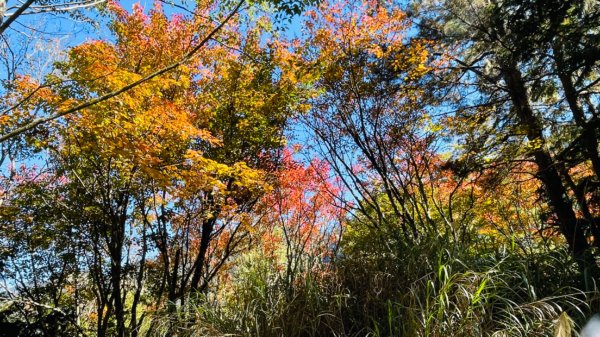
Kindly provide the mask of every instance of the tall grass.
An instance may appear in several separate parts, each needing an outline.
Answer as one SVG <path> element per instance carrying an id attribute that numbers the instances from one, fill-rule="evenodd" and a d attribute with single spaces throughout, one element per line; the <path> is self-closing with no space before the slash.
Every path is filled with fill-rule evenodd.
<path id="1" fill-rule="evenodd" d="M 554 247 L 538 246 L 528 254 L 502 246 L 484 250 L 438 239 L 411 246 L 400 241 L 374 245 L 378 238 L 364 235 L 344 247 L 335 261 L 321 262 L 301 270 L 292 278 L 272 260 L 254 252 L 239 260 L 229 276 L 231 281 L 190 308 L 184 316 L 162 318 L 170 324 L 177 320 L 190 322 L 190 311 L 194 322 L 182 324 L 177 336 L 318 337 L 325 336 L 346 337 L 371 336 L 375 337 L 518 336 L 547 336 L 566 337 L 588 314 L 592 296 L 579 290 L 582 286 L 576 267 L 566 251 Z M 157 328 L 154 335 L 159 336 L 161 330 Z M 372 240 L 363 245 L 359 240 Z"/>

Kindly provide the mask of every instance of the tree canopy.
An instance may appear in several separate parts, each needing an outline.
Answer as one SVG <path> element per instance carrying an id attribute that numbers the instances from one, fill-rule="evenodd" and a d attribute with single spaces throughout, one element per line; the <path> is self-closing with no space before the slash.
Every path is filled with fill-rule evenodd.
<path id="1" fill-rule="evenodd" d="M 490 1 L 436 0 L 401 3 L 382 1 L 155 1 L 151 6 L 110 1 L 34 1 L 0 3 L 1 60 L 0 132 L 0 336 L 571 336 L 598 307 L 600 228 L 599 5 L 592 1 L 494 0 Z"/>

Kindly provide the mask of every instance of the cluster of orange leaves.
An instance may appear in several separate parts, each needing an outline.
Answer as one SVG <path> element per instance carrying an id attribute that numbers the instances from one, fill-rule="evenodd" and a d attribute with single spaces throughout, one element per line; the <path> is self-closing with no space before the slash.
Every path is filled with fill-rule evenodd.
<path id="1" fill-rule="evenodd" d="M 265 196 L 261 202 L 258 211 L 262 215 L 261 222 L 267 225 L 260 234 L 261 248 L 266 256 L 275 256 L 280 248 L 286 245 L 297 254 L 303 254 L 325 258 L 336 244 L 343 226 L 345 215 L 345 210 L 341 202 L 343 191 L 338 182 L 330 177 L 330 170 L 326 162 L 316 159 L 304 164 L 295 159 L 294 150 L 286 149 L 283 154 L 282 167 L 276 177 L 276 181 L 273 191 Z"/>

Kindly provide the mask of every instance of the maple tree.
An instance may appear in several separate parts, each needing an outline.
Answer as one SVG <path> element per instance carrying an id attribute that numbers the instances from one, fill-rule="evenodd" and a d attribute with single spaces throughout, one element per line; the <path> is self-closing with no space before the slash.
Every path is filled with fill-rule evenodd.
<path id="1" fill-rule="evenodd" d="M 137 314 L 146 275 L 153 272 L 167 284 L 158 287 L 156 296 L 161 299 L 166 285 L 165 303 L 182 305 L 190 293 L 205 290 L 219 268 L 232 252 L 249 225 L 246 216 L 261 195 L 269 189 L 268 172 L 276 167 L 278 152 L 284 142 L 281 130 L 294 105 L 295 84 L 284 69 L 276 65 L 278 50 L 268 50 L 260 45 L 261 30 L 259 26 L 249 28 L 246 37 L 236 33 L 240 24 L 232 22 L 189 63 L 163 76 L 149 80 L 114 98 L 91 106 L 54 127 L 59 137 L 35 145 L 50 150 L 58 167 L 73 187 L 68 203 L 81 207 L 82 211 L 75 220 L 90 232 L 88 265 L 94 284 L 97 308 L 95 319 L 98 334 L 136 335 L 144 317 Z M 34 91 L 27 104 L 38 104 L 49 110 L 77 104 L 114 91 L 186 55 L 205 30 L 213 29 L 214 23 L 206 18 L 213 7 L 209 3 L 190 19 L 179 16 L 168 19 L 159 7 L 153 8 L 147 16 L 138 4 L 130 14 L 116 4 L 110 4 L 115 20 L 111 28 L 116 36 L 116 42 L 90 41 L 71 50 L 69 59 L 57 65 L 60 75 L 71 79 L 68 85 Z M 151 249 L 157 250 L 160 269 L 150 269 L 146 266 Z M 36 86 L 25 78 L 23 95 Z M 126 290 L 124 285 L 130 277 L 136 282 Z M 20 111 L 29 112 L 33 107 L 21 105 Z M 283 75 L 276 79 L 272 73 L 283 70 Z M 111 332 L 112 316 L 115 320 L 115 330 Z"/>
<path id="2" fill-rule="evenodd" d="M 278 249 L 284 248 L 282 264 L 288 289 L 292 289 L 292 286 L 303 273 L 313 268 L 320 261 L 334 259 L 342 232 L 345 215 L 345 208 L 342 202 L 342 190 L 339 183 L 331 179 L 328 166 L 326 162 L 314 159 L 305 165 L 295 160 L 293 151 L 286 150 L 283 154 L 281 167 L 277 173 L 273 191 L 266 195 L 259 205 L 258 213 L 263 215 L 260 222 L 267 225 L 260 237 L 265 256 L 274 256 L 274 261 L 278 261 Z"/>
<path id="3" fill-rule="evenodd" d="M 367 2 L 344 5 L 324 3 L 318 10 L 311 12 L 306 23 L 308 37 L 303 51 L 307 64 L 319 76 L 314 83 L 320 93 L 312 101 L 312 111 L 305 120 L 317 139 L 316 146 L 351 193 L 355 203 L 354 209 L 370 226 L 397 221 L 404 236 L 410 240 L 419 240 L 422 231 L 442 233 L 431 212 L 443 211 L 441 206 L 430 203 L 430 184 L 435 184 L 439 170 L 430 158 L 434 156 L 437 140 L 435 122 L 429 117 L 428 108 L 433 101 L 426 96 L 425 90 L 432 67 L 442 60 L 432 57 L 435 46 L 432 41 L 410 36 L 411 22 L 403 11 Z"/>

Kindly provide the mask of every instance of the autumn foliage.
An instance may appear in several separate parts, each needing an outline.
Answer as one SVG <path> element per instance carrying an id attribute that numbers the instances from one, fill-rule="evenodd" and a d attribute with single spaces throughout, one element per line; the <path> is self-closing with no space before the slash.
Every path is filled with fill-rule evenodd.
<path id="1" fill-rule="evenodd" d="M 0 98 L 0 335 L 35 336 L 541 336 L 569 330 L 599 304 L 593 294 L 600 276 L 597 260 L 600 243 L 600 194 L 598 137 L 598 5 L 556 1 L 549 7 L 538 0 L 409 2 L 354 1 L 178 2 L 125 5 L 113 0 L 100 4 L 97 30 L 57 54 L 49 69 L 40 73 L 19 64 L 3 77 Z M 1 54 L 7 62 L 16 50 L 4 48 Z M 281 19 L 291 14 L 288 29 Z M 23 52 L 22 60 L 39 54 Z M 510 28 L 527 27 L 528 34 Z"/>

